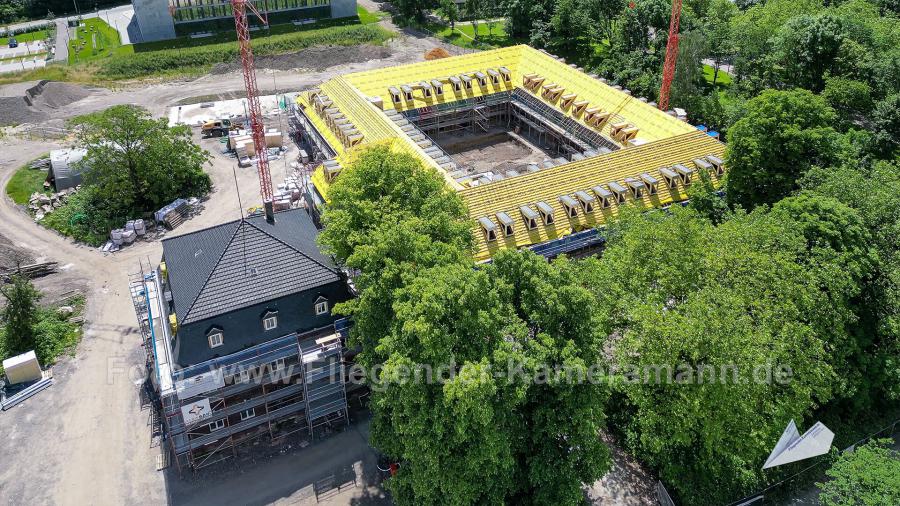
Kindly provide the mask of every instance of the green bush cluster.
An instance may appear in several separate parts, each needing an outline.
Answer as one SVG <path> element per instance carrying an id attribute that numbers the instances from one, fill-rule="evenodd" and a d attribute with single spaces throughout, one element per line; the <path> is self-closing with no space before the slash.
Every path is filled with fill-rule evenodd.
<path id="1" fill-rule="evenodd" d="M 68 321 L 74 315 L 64 315 L 58 312 L 59 305 L 44 308 L 39 308 L 35 311 L 33 329 L 33 341 L 28 344 L 30 349 L 34 350 L 40 364 L 44 367 L 54 364 L 59 356 L 74 349 L 81 337 L 81 324 Z M 28 351 L 23 349 L 9 349 L 7 338 L 7 327 L 3 325 L 0 329 L 0 360 Z M 83 296 L 79 296 L 70 300 L 64 304 L 74 307 L 76 316 L 83 311 L 85 300 Z M 2 367 L 0 367 L 0 374 L 2 374 Z"/>
<path id="2" fill-rule="evenodd" d="M 140 77 L 174 71 L 185 68 L 207 67 L 219 63 L 234 62 L 239 56 L 238 44 L 232 42 L 203 46 L 124 55 L 116 55 L 101 64 L 100 74 L 111 79 L 120 79 Z M 261 56 L 291 52 L 318 45 L 354 45 L 368 43 L 382 43 L 391 36 L 390 32 L 376 25 L 354 25 L 324 28 L 319 30 L 305 31 L 271 36 L 253 43 L 255 56 Z"/>
<path id="3" fill-rule="evenodd" d="M 106 241 L 110 229 L 121 227 L 123 220 L 101 197 L 97 187 L 85 186 L 69 198 L 65 205 L 45 216 L 41 223 L 48 228 L 55 230 L 65 235 L 94 246 L 99 246 Z"/>

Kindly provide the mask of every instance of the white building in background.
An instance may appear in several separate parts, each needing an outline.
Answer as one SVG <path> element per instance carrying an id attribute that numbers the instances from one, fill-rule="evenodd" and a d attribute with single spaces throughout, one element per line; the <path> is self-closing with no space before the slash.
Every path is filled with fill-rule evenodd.
<path id="1" fill-rule="evenodd" d="M 146 42 L 169 39 L 180 36 L 229 30 L 234 30 L 234 20 L 230 0 L 132 0 L 135 16 L 142 40 Z M 268 14 L 270 24 L 294 23 L 299 25 L 316 19 L 352 17 L 357 15 L 356 0 L 257 0 L 253 3 L 260 11 Z"/>

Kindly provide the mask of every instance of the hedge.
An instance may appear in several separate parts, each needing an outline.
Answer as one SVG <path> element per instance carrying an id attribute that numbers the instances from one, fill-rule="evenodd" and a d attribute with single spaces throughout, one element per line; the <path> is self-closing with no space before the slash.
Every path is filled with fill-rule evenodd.
<path id="1" fill-rule="evenodd" d="M 229 42 L 203 46 L 164 50 L 126 55 L 117 54 L 101 63 L 99 74 L 104 77 L 112 79 L 128 79 L 168 73 L 182 69 L 208 67 L 220 63 L 234 62 L 240 57 L 237 42 Z M 254 41 L 253 47 L 255 56 L 261 56 L 288 53 L 319 45 L 341 45 L 345 46 L 369 43 L 379 44 L 389 39 L 393 34 L 375 24 L 363 25 L 340 26 L 271 36 Z"/>

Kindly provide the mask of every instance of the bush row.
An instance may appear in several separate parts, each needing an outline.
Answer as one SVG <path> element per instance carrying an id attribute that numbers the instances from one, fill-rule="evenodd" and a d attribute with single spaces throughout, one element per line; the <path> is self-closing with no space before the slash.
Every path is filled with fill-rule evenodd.
<path id="1" fill-rule="evenodd" d="M 100 75 L 113 79 L 122 79 L 142 77 L 185 69 L 236 61 L 239 56 L 239 50 L 236 42 L 229 42 L 204 46 L 124 55 L 116 55 L 101 64 Z M 366 43 L 381 43 L 390 38 L 391 32 L 373 24 L 331 27 L 323 29 L 276 35 L 253 41 L 254 54 L 260 56 L 287 53 L 318 45 L 354 45 Z"/>

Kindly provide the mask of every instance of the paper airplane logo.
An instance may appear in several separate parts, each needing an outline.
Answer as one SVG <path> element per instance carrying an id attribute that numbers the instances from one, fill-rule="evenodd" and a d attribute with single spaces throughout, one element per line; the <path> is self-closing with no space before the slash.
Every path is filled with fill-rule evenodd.
<path id="1" fill-rule="evenodd" d="M 833 432 L 820 422 L 816 423 L 801 436 L 798 431 L 795 422 L 791 420 L 762 468 L 765 469 L 814 457 L 827 453 L 830 449 L 834 436 Z"/>

